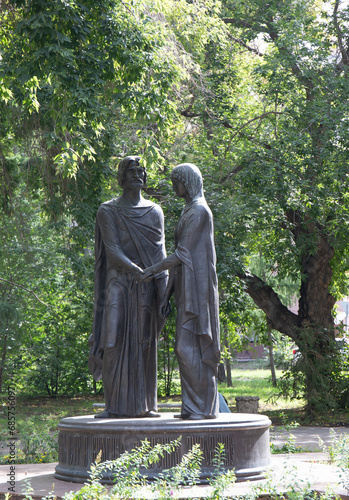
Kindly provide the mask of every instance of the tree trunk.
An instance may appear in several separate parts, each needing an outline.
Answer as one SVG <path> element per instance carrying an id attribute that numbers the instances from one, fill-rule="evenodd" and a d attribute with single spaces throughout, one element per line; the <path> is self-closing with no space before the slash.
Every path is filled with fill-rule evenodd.
<path id="1" fill-rule="evenodd" d="M 47 382 L 45 381 L 46 392 L 47 391 L 49 397 L 51 397 L 51 391 L 49 386 Z"/>
<path id="2" fill-rule="evenodd" d="M 223 362 L 220 362 L 218 368 L 218 381 L 221 382 L 226 382 L 226 376 L 224 364 Z"/>
<path id="3" fill-rule="evenodd" d="M 268 336 L 269 344 L 268 348 L 269 354 L 269 360 L 271 372 L 272 383 L 273 387 L 277 387 L 277 381 L 275 367 L 273 349 L 273 343 L 271 333 L 271 331 L 268 327 Z"/>
<path id="4" fill-rule="evenodd" d="M 226 374 L 227 383 L 227 387 L 231 387 L 233 386 L 232 381 L 231 367 L 231 363 L 229 358 L 226 358 L 225 362 Z"/>
<path id="5" fill-rule="evenodd" d="M 269 327 L 281 332 L 291 338 L 298 345 L 303 361 L 298 365 L 305 376 L 305 393 L 309 411 L 326 407 L 325 398 L 328 402 L 328 407 L 335 406 L 335 395 L 333 389 L 333 381 L 331 375 L 333 368 L 331 363 L 336 354 L 334 321 L 332 311 L 335 301 L 329 291 L 332 274 L 330 262 L 334 254 L 334 250 L 329 244 L 324 236 L 320 234 L 317 241 L 316 252 L 312 249 L 303 250 L 303 257 L 301 261 L 301 273 L 303 278 L 300 288 L 300 294 L 298 315 L 291 312 L 281 302 L 278 296 L 266 282 L 254 275 L 243 277 L 246 285 L 246 290 L 255 302 L 266 314 Z M 312 229 L 309 224 L 304 230 L 304 225 L 299 224 L 293 232 L 295 241 L 313 236 Z"/>
<path id="6" fill-rule="evenodd" d="M 1 359 L 0 372 L 0 395 L 2 390 L 3 377 L 5 362 L 6 362 L 7 346 L 8 333 L 6 332 L 4 336 L 4 341 Z"/>
<path id="7" fill-rule="evenodd" d="M 333 297 L 329 292 L 329 288 L 332 276 L 332 270 L 330 262 L 334 255 L 334 250 L 322 236 L 319 241 L 316 255 L 308 255 L 303 259 L 302 266 L 302 270 L 305 277 L 301 284 L 299 306 L 299 314 L 301 325 L 306 327 L 310 324 L 318 327 L 321 329 L 326 329 L 332 338 L 334 338 L 334 323 L 332 311 L 335 301 Z"/>
<path id="8" fill-rule="evenodd" d="M 228 325 L 224 324 L 224 334 L 225 332 L 224 341 L 224 345 L 228 354 L 229 354 L 225 359 L 226 379 L 227 387 L 232 387 L 231 365 L 230 357 L 230 344 L 229 346 L 228 335 L 227 326 Z"/>

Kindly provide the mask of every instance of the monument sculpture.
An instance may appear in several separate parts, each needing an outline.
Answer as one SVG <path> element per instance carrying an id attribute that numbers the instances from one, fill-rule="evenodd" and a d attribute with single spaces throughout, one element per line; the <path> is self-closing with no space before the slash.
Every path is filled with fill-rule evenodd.
<path id="1" fill-rule="evenodd" d="M 146 182 L 146 170 L 140 165 L 138 156 L 128 156 L 120 162 L 118 169 L 118 182 L 124 191 L 121 196 L 104 203 L 99 207 L 96 220 L 95 241 L 95 294 L 93 332 L 89 340 L 90 345 L 89 368 L 96 380 L 103 380 L 105 400 L 105 410 L 94 417 L 99 418 L 150 417 L 160 416 L 156 413 L 157 407 L 157 340 L 165 320 L 160 315 L 160 298 L 164 296 L 168 277 L 166 272 L 159 272 L 147 283 L 136 282 L 135 278 L 143 273 L 143 269 L 161 261 L 166 257 L 164 237 L 164 219 L 162 209 L 156 204 L 143 198 L 141 191 Z"/>
<path id="2" fill-rule="evenodd" d="M 204 197 L 202 176 L 200 170 L 194 164 L 180 164 L 172 170 L 171 176 L 174 192 L 186 202 L 175 231 L 175 252 L 165 259 L 147 268 L 143 274 L 137 273 L 137 281 L 145 282 L 167 269 L 171 269 L 169 280 L 162 303 L 162 313 L 164 317 L 168 314 L 169 299 L 174 291 L 177 312 L 175 352 L 179 363 L 182 394 L 182 403 L 181 418 L 191 420 L 217 418 L 219 409 L 217 390 L 217 377 L 220 354 L 219 349 L 219 330 L 218 287 L 215 265 L 216 261 L 213 232 L 213 217 Z"/>
<path id="3" fill-rule="evenodd" d="M 57 479 L 82 483 L 89 479 L 89 468 L 97 459 L 103 462 L 116 459 L 126 451 L 131 451 L 146 439 L 152 444 L 166 444 L 181 437 L 179 448 L 142 471 L 148 479 L 155 479 L 166 470 L 177 465 L 193 446 L 199 444 L 203 454 L 199 481 L 205 482 L 216 473 L 214 448 L 223 444 L 225 449 L 224 470 L 234 470 L 237 480 L 262 479 L 270 462 L 269 429 L 271 421 L 263 415 L 238 413 L 218 413 L 217 372 L 219 357 L 219 337 L 218 298 L 212 215 L 203 195 L 202 177 L 198 168 L 190 163 L 174 167 L 171 176 L 175 193 L 186 201 L 175 231 L 175 253 L 166 258 L 164 246 L 163 215 L 158 205 L 142 199 L 141 190 L 146 180 L 146 173 L 139 163 L 139 157 L 132 156 L 124 159 L 119 165 L 118 179 L 124 193 L 118 198 L 102 204 L 97 212 L 96 229 L 95 306 L 93 334 L 90 339 L 89 367 L 97 380 L 103 377 L 106 407 L 96 420 L 94 415 L 66 417 L 59 422 L 59 455 L 55 473 Z M 159 419 L 149 418 L 156 415 L 156 351 L 157 337 L 169 311 L 169 300 L 173 291 L 177 307 L 176 338 L 175 348 L 179 363 L 182 389 L 182 420 L 176 419 L 173 413 L 162 412 Z M 106 468 L 101 480 L 107 483 L 113 483 L 113 470 Z M 170 268 L 170 279 L 166 274 Z"/>

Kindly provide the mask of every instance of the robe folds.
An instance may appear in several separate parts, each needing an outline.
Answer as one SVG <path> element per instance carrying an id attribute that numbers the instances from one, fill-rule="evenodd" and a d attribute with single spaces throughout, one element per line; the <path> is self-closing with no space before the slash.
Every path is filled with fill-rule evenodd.
<path id="1" fill-rule="evenodd" d="M 133 207 L 124 207 L 117 198 L 101 205 L 97 213 L 95 233 L 95 291 L 93 332 L 90 338 L 89 368 L 96 381 L 103 379 L 106 410 L 113 414 L 120 416 L 135 417 L 157 409 L 157 340 L 164 323 L 159 314 L 159 302 L 165 290 L 167 281 L 167 272 L 161 273 L 148 283 L 136 283 L 132 272 L 125 270 L 123 263 L 125 256 L 133 263 L 144 269 L 164 259 L 166 255 L 164 240 L 164 220 L 162 210 L 158 205 L 144 200 L 141 205 Z"/>
<path id="2" fill-rule="evenodd" d="M 220 357 L 219 302 L 217 277 L 215 268 L 216 258 L 214 245 L 212 213 L 203 197 L 197 197 L 188 204 L 184 209 L 176 227 L 175 236 L 176 255 L 182 263 L 173 269 L 174 277 L 174 291 L 177 310 L 176 329 L 176 342 L 175 349 L 180 369 L 182 393 L 182 415 L 198 414 L 208 418 L 218 416 L 217 376 Z"/>

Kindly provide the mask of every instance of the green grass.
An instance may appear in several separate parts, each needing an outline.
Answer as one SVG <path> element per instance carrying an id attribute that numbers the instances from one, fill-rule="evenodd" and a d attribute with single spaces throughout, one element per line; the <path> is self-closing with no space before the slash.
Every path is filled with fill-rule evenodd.
<path id="1" fill-rule="evenodd" d="M 94 402 L 103 402 L 103 396 L 78 396 L 80 397 L 68 398 L 63 397 L 55 398 L 24 398 L 18 397 L 16 402 L 15 413 L 16 420 L 15 424 L 16 434 L 15 436 L 18 441 L 16 463 L 45 463 L 57 461 L 58 455 L 57 439 L 58 435 L 57 426 L 61 418 L 69 416 L 91 414 L 96 413 L 92 406 Z M 7 418 L 7 404 L 5 402 L 0 405 L 0 463 L 7 463 L 6 455 L 7 451 L 6 443 L 8 439 Z"/>
<path id="2" fill-rule="evenodd" d="M 268 415 L 271 419 L 274 425 L 287 423 L 293 421 L 301 421 L 304 417 L 304 410 L 305 401 L 300 399 L 291 401 L 279 396 L 279 391 L 277 387 L 273 387 L 271 379 L 271 373 L 265 360 L 255 360 L 247 362 L 234 362 L 232 369 L 232 387 L 229 387 L 224 383 L 219 384 L 219 390 L 228 401 L 228 405 L 231 411 L 236 411 L 235 397 L 242 396 L 257 396 L 260 398 L 259 403 L 259 412 Z M 276 376 L 278 380 L 282 375 L 282 370 L 276 370 Z"/>
<path id="3" fill-rule="evenodd" d="M 278 408 L 283 407 L 290 407 L 290 402 L 283 398 L 279 398 L 279 391 L 277 387 L 273 387 L 271 380 L 271 372 L 264 360 L 257 360 L 244 363 L 234 363 L 232 371 L 232 387 L 227 388 L 226 384 L 219 384 L 219 389 L 227 399 L 230 404 L 235 405 L 235 397 L 240 396 L 258 396 L 260 399 L 260 404 L 265 410 L 277 406 Z M 292 407 L 299 407 L 304 405 L 304 401 L 298 401 L 291 404 Z M 281 378 L 282 374 L 282 370 L 276 370 L 277 379 Z"/>
<path id="4" fill-rule="evenodd" d="M 227 388 L 226 384 L 219 384 L 219 391 L 226 397 L 230 411 L 236 411 L 235 397 L 240 396 L 257 396 L 260 398 L 259 403 L 259 412 L 268 416 L 271 420 L 273 425 L 284 425 L 295 421 L 301 425 L 316 425 L 334 427 L 349 425 L 349 412 L 346 410 L 339 410 L 327 411 L 326 414 L 307 415 L 304 409 L 306 402 L 302 399 L 289 400 L 284 397 L 280 397 L 278 388 L 272 386 L 270 369 L 265 360 L 254 360 L 247 362 L 235 362 L 232 371 L 232 387 Z M 282 370 L 276 370 L 277 380 L 283 375 Z"/>
<path id="5" fill-rule="evenodd" d="M 92 405 L 95 402 L 103 402 L 103 395 L 98 396 L 57 397 L 57 398 L 42 397 L 36 398 L 27 398 L 17 397 L 15 412 L 16 420 L 16 426 L 17 432 L 22 432 L 22 430 L 27 428 L 29 423 L 34 422 L 38 431 L 45 429 L 56 430 L 59 419 L 65 417 L 70 416 L 91 414 L 95 413 Z M 0 407 L 0 440 L 7 432 L 7 405 L 5 401 Z"/>

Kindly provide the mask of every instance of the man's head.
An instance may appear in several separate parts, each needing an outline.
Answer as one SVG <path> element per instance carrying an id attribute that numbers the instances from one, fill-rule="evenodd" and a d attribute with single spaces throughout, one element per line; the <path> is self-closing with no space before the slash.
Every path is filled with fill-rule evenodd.
<path id="1" fill-rule="evenodd" d="M 126 156 L 119 164 L 118 168 L 117 179 L 119 184 L 123 189 L 125 181 L 127 168 L 128 169 L 132 167 L 140 167 L 140 158 L 139 156 Z M 143 169 L 144 175 L 144 185 L 146 184 L 147 176 L 145 167 L 141 167 Z"/>

